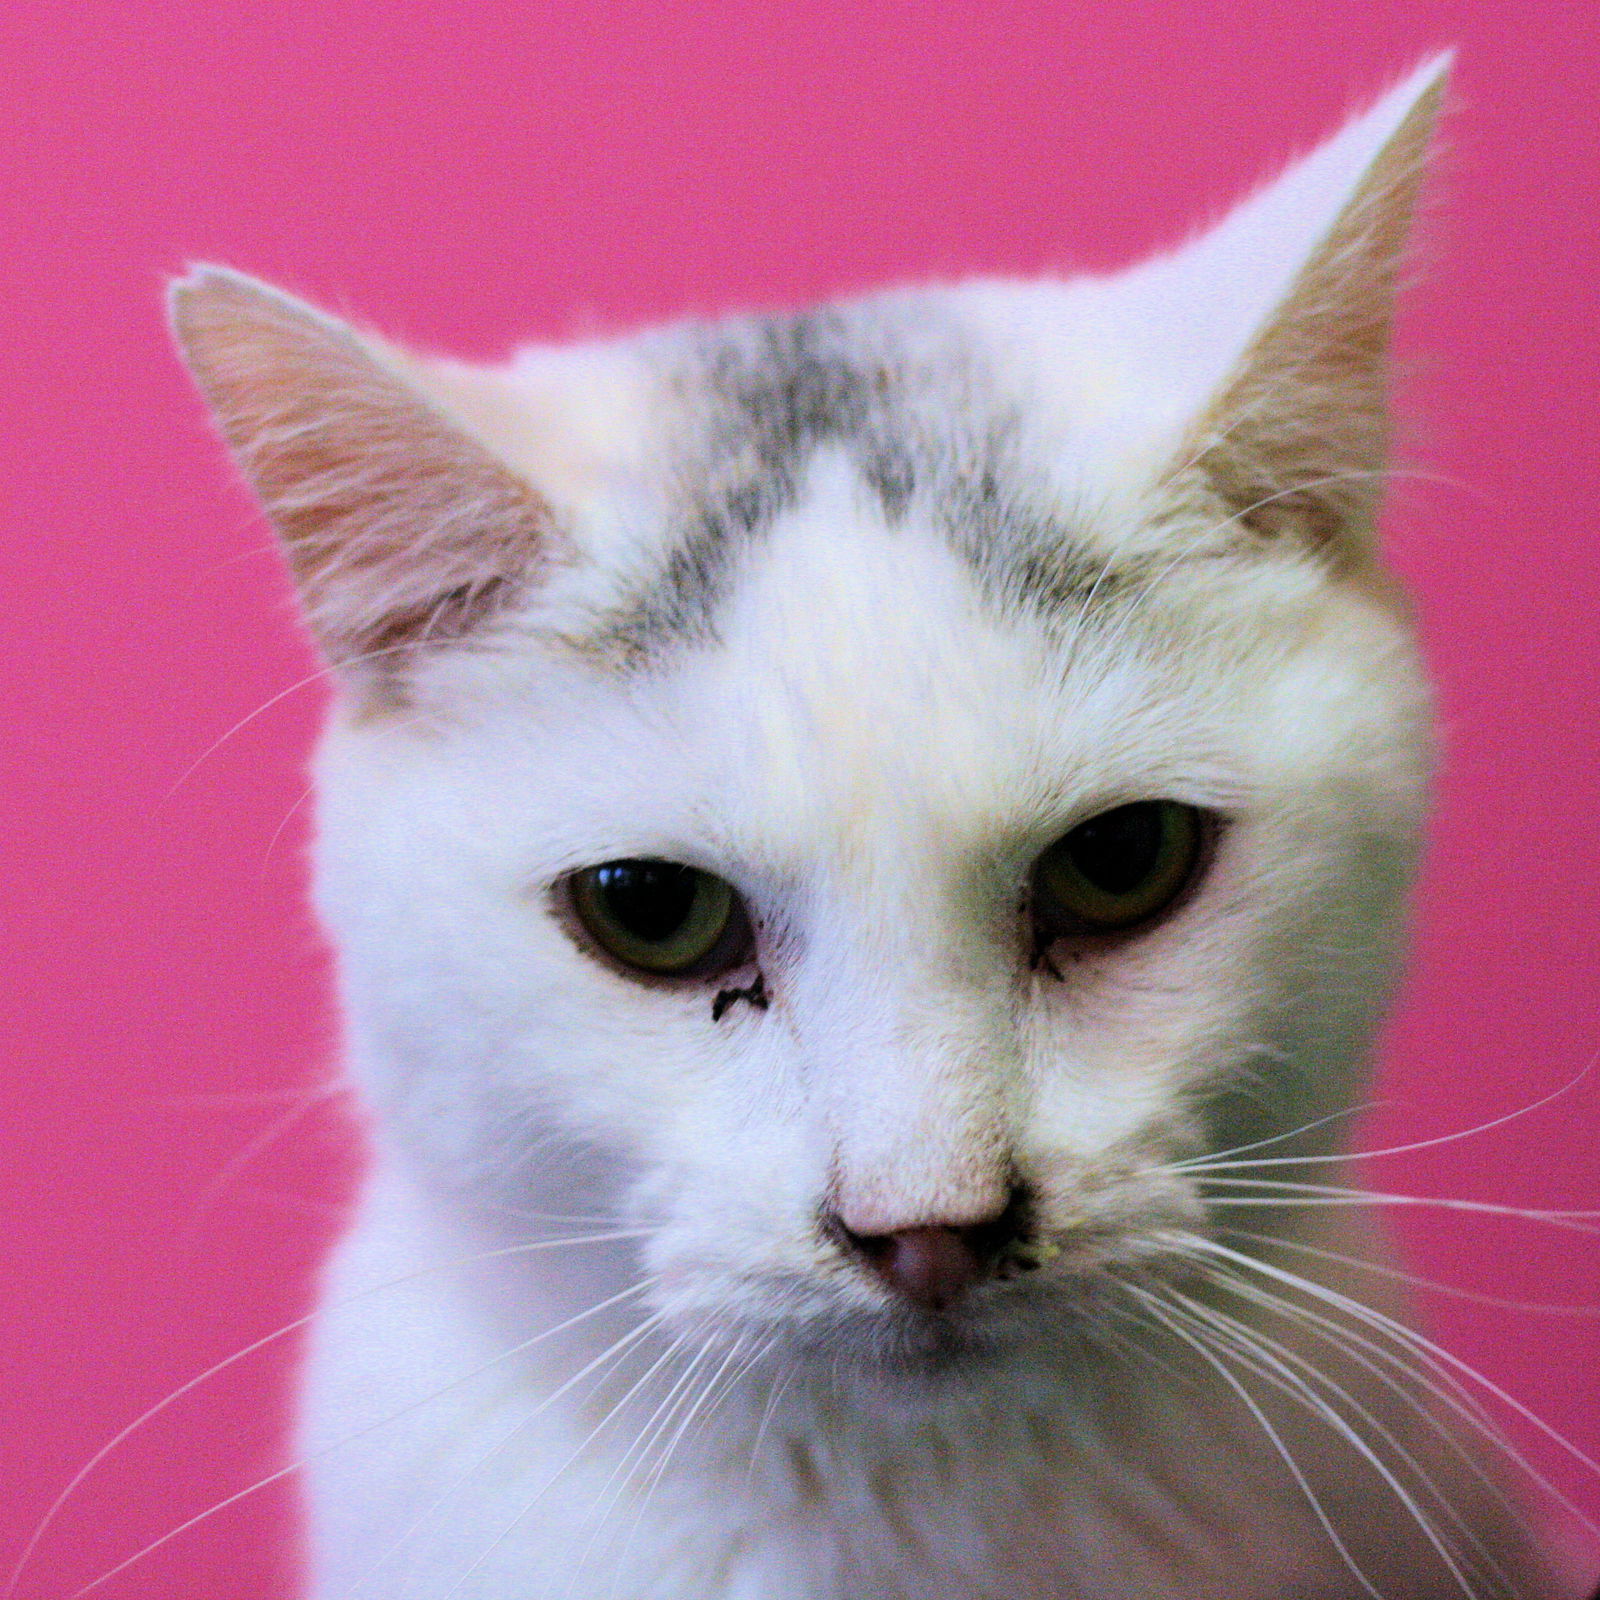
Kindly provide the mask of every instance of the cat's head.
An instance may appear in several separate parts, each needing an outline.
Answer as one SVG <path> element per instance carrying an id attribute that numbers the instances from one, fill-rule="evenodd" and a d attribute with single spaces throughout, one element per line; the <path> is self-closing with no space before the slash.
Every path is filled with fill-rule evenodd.
<path id="1" fill-rule="evenodd" d="M 919 289 L 525 355 L 496 371 L 414 358 L 244 278 L 204 268 L 175 288 L 177 335 L 228 440 L 276 524 L 338 695 L 320 758 L 319 903 L 340 950 L 354 1060 L 388 1145 L 435 1185 L 508 1210 L 621 1208 L 648 1223 L 657 1297 L 684 1326 L 786 1327 L 798 1340 L 864 1333 L 871 1348 L 1006 1337 L 1062 1288 L 1159 1257 L 1161 1230 L 1202 1215 L 1187 1157 L 1296 1129 L 1351 1107 L 1388 974 L 1424 804 L 1429 712 L 1408 622 L 1374 546 L 1387 440 L 1387 349 L 1396 276 L 1442 81 L 1435 63 L 1192 245 L 1114 278 Z"/>

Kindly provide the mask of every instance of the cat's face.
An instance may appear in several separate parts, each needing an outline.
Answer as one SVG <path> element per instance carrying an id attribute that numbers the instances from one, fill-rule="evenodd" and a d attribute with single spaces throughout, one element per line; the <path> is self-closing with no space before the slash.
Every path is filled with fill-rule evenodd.
<path id="1" fill-rule="evenodd" d="M 355 1057 L 388 1140 L 439 1181 L 510 1211 L 616 1208 L 645 1225 L 655 1300 L 683 1330 L 770 1333 L 829 1354 L 1007 1346 L 1054 1327 L 1100 1273 L 1159 1261 L 1162 1229 L 1200 1216 L 1196 1179 L 1172 1162 L 1305 1126 L 1358 1100 L 1362 1051 L 1385 986 L 1421 815 L 1428 715 L 1406 620 L 1376 568 L 1370 536 L 1383 434 L 1381 368 L 1394 261 L 1432 104 L 1412 85 L 1190 252 L 1105 284 L 936 290 L 530 359 L 499 375 L 413 368 L 236 279 L 202 279 L 178 319 L 203 383 L 290 544 L 314 624 L 347 684 L 320 756 L 319 900 L 342 954 Z M 863 1243 L 1000 1225 L 1006 1234 L 976 1285 L 932 1314 L 879 1269 Z M 1088 865 L 1112 906 L 1061 912 L 1052 866 L 1094 820 L 1131 806 L 1175 832 L 1174 854 Z M 714 887 L 704 954 L 647 863 L 693 869 Z M 687 960 L 610 937 L 611 914 L 660 948 L 689 937 Z"/>
<path id="2" fill-rule="evenodd" d="M 1000 606 L 914 507 L 893 524 L 843 455 L 825 455 L 742 568 L 707 640 L 621 677 L 579 656 L 492 691 L 438 725 L 391 715 L 335 727 L 323 756 L 322 905 L 339 938 L 376 1092 L 406 1142 L 510 1203 L 556 1211 L 591 1202 L 540 1182 L 552 1135 L 598 1142 L 630 1207 L 659 1227 L 648 1252 L 665 1299 L 724 1324 L 892 1310 L 894 1300 L 824 1225 L 834 1211 L 860 1234 L 988 1217 L 1018 1181 L 1030 1197 L 1032 1233 L 1073 1259 L 1138 1259 L 1161 1220 L 1187 1220 L 1190 1183 L 1151 1170 L 1214 1140 L 1206 1105 L 1223 1088 L 1263 1097 L 1257 1138 L 1353 1103 L 1359 1050 L 1383 981 L 1420 803 L 1423 712 L 1404 631 L 1387 611 L 1294 557 L 1270 553 L 1191 566 L 1175 526 L 1170 573 L 1063 619 Z M 1127 932 L 1063 937 L 1039 952 L 1028 900 L 1037 859 L 1085 818 L 1146 799 L 1183 802 L 1212 818 L 1201 858 L 1176 901 Z M 749 956 L 704 975 L 656 978 L 605 956 L 562 903 L 563 880 L 593 864 L 643 858 L 689 864 L 733 885 L 754 929 Z M 715 1003 L 759 974 L 769 1005 Z M 1029 1283 L 973 1296 L 973 1312 L 1038 1290 Z"/>

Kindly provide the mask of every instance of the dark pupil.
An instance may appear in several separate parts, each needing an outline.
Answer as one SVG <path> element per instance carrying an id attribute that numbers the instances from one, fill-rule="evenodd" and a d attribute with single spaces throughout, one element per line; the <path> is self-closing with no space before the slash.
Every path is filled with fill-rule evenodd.
<path id="1" fill-rule="evenodd" d="M 691 867 L 663 861 L 629 860 L 611 863 L 596 869 L 596 886 L 608 914 L 616 924 L 644 942 L 660 943 L 684 926 L 699 890 L 699 871 Z"/>
<path id="2" fill-rule="evenodd" d="M 1159 803 L 1136 803 L 1114 809 L 1077 827 L 1066 840 L 1067 853 L 1074 866 L 1092 886 L 1110 895 L 1127 894 L 1145 883 L 1157 863 L 1165 832 L 1163 809 Z"/>

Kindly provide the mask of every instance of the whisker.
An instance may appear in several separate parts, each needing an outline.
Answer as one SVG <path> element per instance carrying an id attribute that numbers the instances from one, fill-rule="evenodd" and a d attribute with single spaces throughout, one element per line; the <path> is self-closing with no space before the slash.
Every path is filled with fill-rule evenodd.
<path id="1" fill-rule="evenodd" d="M 1254 1397 L 1220 1357 L 1173 1319 L 1163 1301 L 1132 1284 L 1124 1282 L 1123 1286 L 1143 1303 L 1157 1325 L 1190 1346 L 1223 1380 L 1242 1402 L 1266 1435 L 1307 1501 L 1321 1526 L 1346 1567 L 1372 1600 L 1384 1600 L 1355 1561 L 1311 1485 L 1280 1434 Z"/>
<path id="2" fill-rule="evenodd" d="M 1250 1166 L 1264 1163 L 1249 1162 L 1237 1163 L 1227 1158 L 1287 1141 L 1316 1130 L 1339 1120 L 1354 1117 L 1387 1106 L 1391 1101 L 1371 1100 L 1361 1104 L 1334 1111 L 1293 1129 L 1220 1152 L 1184 1159 L 1166 1164 L 1162 1170 L 1175 1173 L 1203 1170 L 1213 1166 Z M 1288 1159 L 1327 1162 L 1329 1156 Z"/>
<path id="3" fill-rule="evenodd" d="M 752 1483 L 756 1464 L 766 1432 L 787 1389 L 796 1374 L 797 1369 L 791 1366 L 782 1375 L 779 1381 L 772 1386 L 756 1430 L 752 1445 L 749 1464 L 746 1471 L 745 1482 L 747 1486 Z M 778 1342 L 776 1336 L 765 1346 L 765 1352 L 770 1352 Z"/>
<path id="4" fill-rule="evenodd" d="M 1447 1409 L 1534 1483 L 1583 1522 L 1588 1520 L 1582 1510 L 1542 1475 L 1509 1442 L 1476 1397 L 1465 1391 L 1458 1379 L 1419 1352 L 1386 1346 L 1305 1306 L 1294 1303 L 1262 1287 L 1244 1281 L 1228 1269 L 1211 1262 L 1206 1269 L 1209 1281 L 1269 1312 L 1296 1323 L 1335 1348 L 1395 1393 L 1413 1412 L 1430 1425 L 1463 1466 L 1498 1504 L 1514 1517 L 1519 1514 L 1513 1502 L 1443 1421 L 1431 1413 L 1407 1383 Z"/>
<path id="5" fill-rule="evenodd" d="M 640 1471 L 649 1471 L 649 1454 L 688 1404 L 691 1414 L 706 1392 L 705 1387 L 694 1397 L 694 1380 L 701 1363 L 714 1349 L 714 1340 L 702 1337 L 692 1357 L 630 1447 L 629 1455 L 638 1450 L 637 1458 L 627 1470 L 617 1492 L 593 1533 L 565 1594 L 571 1594 L 594 1543 Z M 632 1529 L 636 1529 L 656 1480 L 653 1475 L 646 1484 L 635 1511 L 635 1517 L 617 1559 L 617 1574 L 619 1581 L 631 1542 Z M 709 1319 L 696 1330 L 697 1336 L 704 1336 L 710 1325 Z"/>
<path id="6" fill-rule="evenodd" d="M 1576 1520 L 1600 1545 L 1600 1524 L 1508 1441 L 1453 1366 L 1475 1378 L 1506 1404 L 1548 1433 L 1549 1427 L 1459 1359 L 1376 1309 L 1292 1273 L 1285 1276 L 1326 1305 L 1346 1311 L 1374 1332 L 1395 1341 L 1400 1350 L 1375 1341 L 1312 1310 L 1264 1290 L 1254 1290 L 1212 1262 L 1206 1271 L 1208 1280 L 1279 1314 L 1316 1329 L 1354 1360 L 1361 1360 L 1349 1347 L 1354 1346 L 1396 1370 L 1449 1410 Z M 1464 1464 L 1500 1505 L 1515 1510 L 1507 1497 L 1445 1429 L 1442 1435 Z M 1196 1254 L 1207 1251 L 1212 1241 L 1196 1235 L 1191 1239 Z M 1402 1349 L 1418 1364 L 1407 1362 Z"/>
<path id="7" fill-rule="evenodd" d="M 1596 1478 L 1600 1478 L 1600 1465 L 1570 1440 L 1477 1369 L 1422 1334 L 1391 1317 L 1322 1284 L 1199 1235 L 1191 1235 L 1186 1241 L 1193 1247 L 1218 1256 L 1248 1270 L 1267 1276 L 1297 1291 L 1344 1311 L 1376 1330 L 1383 1331 L 1418 1352 L 1427 1354 L 1476 1384 L 1549 1439 Z M 1590 1528 L 1600 1538 L 1600 1529 Z"/>
<path id="8" fill-rule="evenodd" d="M 594 1498 L 596 1503 L 604 1502 L 594 1529 L 581 1553 L 565 1592 L 570 1594 L 586 1568 L 594 1545 L 632 1476 L 629 1467 L 657 1420 L 671 1403 L 685 1378 L 682 1374 L 668 1389 L 652 1413 L 636 1432 L 633 1440 L 616 1462 Z M 691 1338 L 686 1332 L 675 1339 L 624 1398 L 624 1402 L 665 1364 L 678 1355 Z"/>
<path id="9" fill-rule="evenodd" d="M 622 1496 L 640 1472 L 651 1472 L 649 1456 L 675 1422 L 684 1407 L 692 1403 L 695 1376 L 701 1364 L 714 1350 L 714 1341 L 703 1337 L 694 1353 L 660 1405 L 642 1430 L 636 1445 L 643 1444 L 634 1463 L 628 1470 L 616 1500 L 608 1510 L 607 1517 L 614 1511 Z M 629 1540 L 625 1540 L 617 1559 L 617 1571 L 619 1578 L 631 1538 L 631 1530 L 639 1524 L 656 1478 L 651 1475 L 639 1496 L 630 1530 Z M 709 1324 L 702 1324 L 696 1333 L 704 1335 Z"/>
<path id="10" fill-rule="evenodd" d="M 1398 1350 L 1382 1345 L 1311 1311 L 1264 1292 L 1248 1294 L 1244 1285 L 1230 1284 L 1232 1291 L 1278 1313 L 1318 1327 L 1329 1341 L 1347 1349 L 1353 1345 L 1388 1363 L 1452 1413 L 1554 1504 L 1559 1506 L 1600 1545 L 1600 1523 L 1509 1441 L 1482 1401 L 1467 1388 L 1460 1375 L 1425 1350 L 1402 1344 Z M 1457 1455 L 1495 1500 L 1514 1515 L 1520 1515 L 1509 1498 L 1464 1449 L 1457 1446 Z M 1375 1329 L 1390 1338 L 1396 1337 L 1391 1331 Z"/>
<path id="11" fill-rule="evenodd" d="M 1252 1190 L 1265 1189 L 1275 1191 L 1271 1194 L 1234 1196 L 1207 1196 L 1207 1206 L 1330 1206 L 1367 1204 L 1435 1209 L 1534 1221 L 1584 1234 L 1600 1234 L 1600 1210 L 1564 1210 L 1518 1207 L 1503 1203 L 1455 1198 L 1417 1195 L 1257 1178 L 1234 1178 L 1206 1174 L 1204 1185 Z"/>
<path id="12" fill-rule="evenodd" d="M 1257 1305 L 1310 1327 L 1358 1361 L 1351 1347 L 1368 1352 L 1376 1361 L 1387 1364 L 1460 1419 L 1525 1478 L 1569 1514 L 1600 1545 L 1600 1524 L 1510 1443 L 1479 1399 L 1467 1389 L 1459 1376 L 1423 1350 L 1402 1344 L 1399 1349 L 1379 1343 L 1304 1306 L 1296 1305 L 1264 1289 L 1241 1282 L 1232 1275 L 1212 1269 L 1211 1280 Z M 1436 1424 L 1456 1455 L 1496 1501 L 1514 1515 L 1519 1514 L 1510 1499 L 1442 1424 Z M 1394 1333 L 1374 1328 L 1391 1339 Z"/>
<path id="13" fill-rule="evenodd" d="M 313 783 L 304 788 L 286 811 L 274 831 L 263 854 L 260 872 L 261 880 L 265 881 L 272 856 L 280 840 L 301 808 L 315 795 L 317 786 Z"/>
<path id="14" fill-rule="evenodd" d="M 1416 1288 L 1439 1293 L 1498 1309 L 1589 1318 L 1600 1317 L 1600 1306 L 1516 1300 L 1494 1296 L 1377 1263 L 1358 1256 L 1334 1251 L 1291 1237 L 1261 1233 L 1229 1226 L 1223 1230 L 1230 1236 L 1276 1247 L 1281 1247 L 1345 1265 Z"/>
<path id="15" fill-rule="evenodd" d="M 1397 468 L 1387 467 L 1341 471 L 1270 493 L 1192 534 L 1186 534 L 1181 551 L 1153 574 L 1140 579 L 1146 591 L 1158 588 L 1172 572 L 1179 570 L 1193 560 L 1192 550 L 1205 540 L 1258 511 L 1281 500 L 1309 491 L 1342 483 L 1378 480 L 1386 482 L 1403 475 L 1420 476 Z M 1134 629 L 1137 612 L 1130 610 L 1125 617 L 1096 640 L 1096 645 L 1102 656 L 1113 657 L 1126 649 L 1125 641 Z M 1090 588 L 1083 604 L 1085 612 L 1123 551 L 1115 547 Z M 1203 445 L 1196 460 L 1216 446 L 1213 440 Z M 1076 665 L 1076 649 L 1072 661 Z"/>
<path id="16" fill-rule="evenodd" d="M 1194 1372 L 1188 1371 L 1151 1348 L 1148 1343 L 1134 1338 L 1121 1327 L 1108 1324 L 1103 1331 L 1110 1346 L 1120 1355 L 1129 1353 L 1146 1366 L 1152 1367 L 1177 1388 L 1202 1388 L 1201 1380 Z M 1112 1303 L 1105 1309 L 1120 1321 L 1124 1320 L 1125 1307 Z M 1136 1320 L 1133 1326 L 1144 1326 Z"/>
<path id="17" fill-rule="evenodd" d="M 264 1187 L 258 1184 L 237 1181 L 233 1190 L 233 1196 L 240 1201 L 248 1201 L 263 1207 L 271 1207 L 336 1224 L 348 1223 L 350 1206 L 301 1193 Z"/>
<path id="18" fill-rule="evenodd" d="M 619 1223 L 618 1216 L 599 1213 L 552 1213 L 525 1209 L 501 1201 L 487 1202 L 479 1201 L 475 1207 L 482 1213 L 509 1216 L 523 1221 L 560 1224 L 579 1228 L 616 1227 Z M 640 1232 L 651 1231 L 640 1224 Z"/>
<path id="19" fill-rule="evenodd" d="M 1454 1555 L 1416 1499 L 1345 1416 L 1313 1390 L 1312 1383 L 1321 1384 L 1346 1405 L 1396 1455 L 1472 1542 L 1483 1548 L 1419 1462 L 1386 1425 L 1339 1384 L 1278 1341 L 1215 1308 L 1203 1306 L 1174 1289 L 1169 1294 L 1198 1319 L 1237 1339 L 1245 1348 L 1234 1351 L 1243 1360 L 1252 1353 L 1282 1379 L 1277 1387 L 1321 1418 L 1377 1471 L 1464 1591 L 1476 1600 L 1475 1589 L 1461 1570 Z M 1271 1381 L 1269 1373 L 1259 1374 Z"/>
<path id="20" fill-rule="evenodd" d="M 555 1240 L 543 1240 L 501 1247 L 426 1267 L 362 1290 L 296 1318 L 240 1348 L 189 1379 L 143 1411 L 98 1448 L 76 1472 L 45 1511 L 16 1560 L 0 1600 L 11 1600 L 34 1553 L 69 1499 L 100 1464 L 134 1434 L 199 1387 L 269 1346 L 302 1330 L 320 1318 L 358 1304 L 374 1296 L 433 1275 L 495 1259 L 575 1244 L 601 1242 L 647 1234 L 652 1230 L 642 1229 L 619 1233 Z M 254 1487 L 264 1487 L 282 1473 Z"/>
<path id="21" fill-rule="evenodd" d="M 1589 1077 L 1600 1059 L 1597 1054 L 1570 1080 L 1535 1101 L 1470 1128 L 1380 1149 L 1354 1152 L 1359 1159 L 1378 1158 L 1411 1153 L 1452 1143 L 1489 1132 L 1544 1109 L 1569 1094 Z M 1283 1134 L 1272 1140 L 1258 1141 L 1257 1146 L 1241 1146 L 1237 1151 L 1172 1163 L 1172 1170 L 1201 1170 L 1213 1167 L 1243 1168 L 1326 1163 L 1327 1156 L 1290 1156 L 1238 1161 L 1224 1158 L 1295 1135 Z M 1353 1114 L 1355 1110 L 1370 1109 L 1380 1103 L 1371 1101 L 1368 1106 L 1335 1113 L 1295 1132 L 1309 1131 L 1339 1117 Z"/>
<path id="22" fill-rule="evenodd" d="M 189 765 L 158 803 L 156 810 L 164 808 L 209 758 L 245 728 L 293 694 L 324 679 L 333 680 L 337 671 L 344 671 L 393 655 L 411 653 L 415 647 L 413 640 L 398 644 L 376 648 L 342 660 L 337 669 L 332 664 L 323 664 L 315 671 L 305 675 L 278 692 L 240 719 L 221 735 Z"/>
<path id="23" fill-rule="evenodd" d="M 197 771 L 225 744 L 252 723 L 291 695 L 330 676 L 332 668 L 325 665 L 314 672 L 306 675 L 277 693 L 240 719 L 215 740 L 182 773 L 162 798 L 158 809 L 169 803 Z"/>
<path id="24" fill-rule="evenodd" d="M 553 1392 L 545 1397 L 502 1438 L 485 1451 L 415 1518 L 369 1569 L 357 1580 L 352 1593 L 366 1587 L 427 1521 L 431 1518 L 489 1462 L 516 1439 L 546 1410 L 595 1369 L 614 1362 L 666 1321 L 666 1313 L 659 1311 L 647 1317 L 617 1340 L 598 1358 Z M 667 1358 L 664 1354 L 649 1368 L 644 1376 L 605 1412 L 599 1423 L 569 1460 L 538 1492 L 542 1496 L 569 1463 L 600 1434 L 630 1397 Z M 667 1348 L 669 1355 L 675 1344 Z"/>
<path id="25" fill-rule="evenodd" d="M 721 1392 L 707 1409 L 701 1419 L 700 1427 L 704 1431 L 721 1406 L 740 1386 L 771 1352 L 778 1342 L 776 1335 L 758 1341 L 745 1361 L 729 1375 Z"/>
<path id="26" fill-rule="evenodd" d="M 236 1151 L 207 1183 L 195 1199 L 188 1222 L 170 1247 L 169 1256 L 181 1256 L 192 1246 L 211 1207 L 227 1189 L 228 1185 L 258 1157 L 295 1128 L 314 1110 L 346 1091 L 344 1082 L 336 1081 L 303 1094 L 298 1103 Z"/>
<path id="27" fill-rule="evenodd" d="M 296 1459 L 182 1522 L 73 1593 L 68 1600 L 80 1600 L 176 1538 L 233 1505 L 297 1471 L 304 1466 L 377 1431 L 423 1407 L 514 1356 L 631 1297 L 647 1292 L 657 1281 L 653 1278 L 640 1282 L 558 1325 L 508 1349 L 477 1369 L 389 1415 L 350 1434 L 332 1444 Z M 570 1382 L 547 1399 L 547 1404 L 571 1386 Z"/>
<path id="28" fill-rule="evenodd" d="M 587 1567 L 596 1542 L 640 1470 L 646 1469 L 649 1451 L 670 1426 L 685 1400 L 697 1366 L 713 1347 L 709 1340 L 701 1345 L 688 1365 L 638 1432 L 622 1461 L 618 1462 L 607 1482 L 607 1487 L 626 1466 L 626 1471 L 608 1501 L 585 1547 L 563 1595 L 570 1596 Z M 619 1578 L 631 1541 L 631 1532 L 618 1557 Z M 643 1512 L 645 1499 L 654 1483 L 653 1477 L 641 1497 L 634 1526 Z M 702 1324 L 701 1333 L 709 1324 Z"/>
<path id="29" fill-rule="evenodd" d="M 634 1521 L 625 1540 L 618 1558 L 617 1573 L 619 1581 L 626 1569 L 627 1559 L 653 1492 L 664 1476 L 672 1458 L 694 1421 L 746 1345 L 748 1336 L 742 1332 L 729 1349 L 721 1364 L 703 1386 L 698 1396 L 691 1405 L 655 1466 L 641 1494 Z"/>
<path id="30" fill-rule="evenodd" d="M 174 1106 L 193 1104 L 207 1106 L 231 1104 L 242 1105 L 275 1103 L 307 1096 L 331 1097 L 347 1089 L 348 1083 L 340 1076 L 323 1083 L 254 1091 L 185 1092 L 162 1096 L 162 1103 Z"/>
<path id="31" fill-rule="evenodd" d="M 1386 482 L 1403 475 L 1424 480 L 1431 475 L 1389 467 L 1341 471 L 1273 492 L 1244 507 L 1206 529 L 1197 537 L 1203 539 L 1278 501 L 1321 488 L 1335 486 L 1344 483 L 1381 480 Z"/>
<path id="32" fill-rule="evenodd" d="M 610 1421 L 612 1414 L 609 1410 L 600 1422 L 561 1463 L 535 1493 L 460 1575 L 439 1600 L 452 1600 L 469 1580 L 514 1533 L 550 1489 L 578 1459 Z M 609 1350 L 593 1360 L 541 1403 L 544 1407 L 559 1398 L 610 1356 Z"/>

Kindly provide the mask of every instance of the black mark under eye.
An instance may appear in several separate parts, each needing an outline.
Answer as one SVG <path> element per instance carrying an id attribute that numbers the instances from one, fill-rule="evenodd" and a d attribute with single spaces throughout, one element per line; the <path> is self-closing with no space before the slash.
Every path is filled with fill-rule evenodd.
<path id="1" fill-rule="evenodd" d="M 1032 871 L 1030 900 L 1034 925 L 1034 965 L 1038 965 L 1054 939 L 1080 934 L 1121 932 L 1154 920 L 1174 903 L 1195 880 L 1203 866 L 1216 821 L 1208 813 L 1173 800 L 1146 800 L 1115 807 L 1082 823 L 1049 847 L 1038 859 Z"/>
<path id="2" fill-rule="evenodd" d="M 703 978 L 719 975 L 745 962 L 754 951 L 750 921 L 738 894 L 725 880 L 695 867 L 654 858 L 627 858 L 582 869 L 563 880 L 565 898 L 584 933 L 605 954 L 631 971 L 659 977 Z"/>
<path id="3" fill-rule="evenodd" d="M 766 992 L 764 975 L 758 971 L 750 985 L 724 989 L 717 993 L 713 1002 L 711 1015 L 713 1022 L 720 1021 L 723 1015 L 737 1002 L 744 1001 L 754 1009 L 764 1011 L 769 1007 L 770 999 Z"/>

